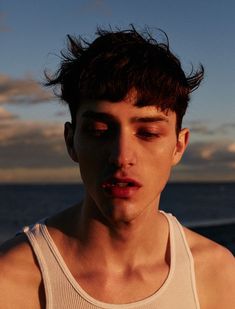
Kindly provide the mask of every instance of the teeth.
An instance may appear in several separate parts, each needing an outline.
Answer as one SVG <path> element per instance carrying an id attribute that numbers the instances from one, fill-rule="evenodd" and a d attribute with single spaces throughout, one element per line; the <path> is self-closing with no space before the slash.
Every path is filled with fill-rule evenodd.
<path id="1" fill-rule="evenodd" d="M 128 183 L 118 183 L 116 184 L 120 187 L 127 187 L 128 185 Z"/>
<path id="2" fill-rule="evenodd" d="M 117 186 L 123 188 L 131 186 L 132 184 L 128 182 L 118 182 L 114 183 L 110 183 L 103 185 L 104 188 L 108 188 Z"/>

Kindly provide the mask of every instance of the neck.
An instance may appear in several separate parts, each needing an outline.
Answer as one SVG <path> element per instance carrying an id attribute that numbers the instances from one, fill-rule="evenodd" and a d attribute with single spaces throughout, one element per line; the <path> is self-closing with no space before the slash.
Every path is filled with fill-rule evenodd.
<path id="1" fill-rule="evenodd" d="M 94 211 L 89 211 L 89 207 L 83 203 L 77 213 L 77 219 L 76 232 L 78 240 L 79 238 L 78 247 L 79 252 L 83 252 L 83 256 L 88 258 L 92 257 L 93 262 L 98 260 L 107 269 L 113 269 L 115 264 L 116 269 L 126 268 L 148 263 L 150 264 L 158 258 L 161 259 L 165 257 L 168 239 L 168 225 L 167 220 L 164 215 L 163 215 L 153 207 L 141 214 L 136 218 L 128 222 L 121 221 L 111 224 L 105 220 L 100 218 Z"/>

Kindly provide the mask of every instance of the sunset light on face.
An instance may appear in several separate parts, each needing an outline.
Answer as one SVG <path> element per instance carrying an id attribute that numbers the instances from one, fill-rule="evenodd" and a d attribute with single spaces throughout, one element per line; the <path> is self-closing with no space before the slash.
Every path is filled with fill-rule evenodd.
<path id="1" fill-rule="evenodd" d="M 205 68 L 205 79 L 198 91 L 193 94 L 183 125 L 190 129 L 190 144 L 180 165 L 174 168 L 171 180 L 176 181 L 211 181 L 235 181 L 235 161 L 234 142 L 235 136 L 234 74 L 235 62 L 233 52 L 235 47 L 233 37 L 235 29 L 233 14 L 235 8 L 232 1 L 225 5 L 218 2 L 210 5 L 201 0 L 194 3 L 187 2 L 171 3 L 170 11 L 168 2 L 160 3 L 149 1 L 147 8 L 144 1 L 135 1 L 135 10 L 132 1 L 118 3 L 114 1 L 70 1 L 69 5 L 62 1 L 39 2 L 31 1 L 16 2 L 3 0 L 0 6 L 1 65 L 0 78 L 0 183 L 41 182 L 75 182 L 81 180 L 75 164 L 68 158 L 63 139 L 63 126 L 65 121 L 71 121 L 67 106 L 59 103 L 52 92 L 42 86 L 45 68 L 49 73 L 55 71 L 59 61 L 58 55 L 65 44 L 66 33 L 81 35 L 93 41 L 95 26 L 126 28 L 131 23 L 140 28 L 147 24 L 156 37 L 163 35 L 156 28 L 163 29 L 167 33 L 173 51 L 182 59 L 185 71 L 190 72 L 192 63 L 196 66 L 201 62 Z"/>
<path id="2" fill-rule="evenodd" d="M 155 308 L 196 309 L 235 308 L 235 297 L 231 292 L 235 286 L 235 207 L 235 73 L 235 25 L 234 21 L 235 1 L 172 1 L 136 0 L 116 1 L 112 0 L 28 1 L 2 0 L 0 4 L 0 35 L 1 41 L 0 80 L 0 266 L 5 276 L 0 276 L 1 290 L 0 307 L 19 308 L 108 308 Z"/>

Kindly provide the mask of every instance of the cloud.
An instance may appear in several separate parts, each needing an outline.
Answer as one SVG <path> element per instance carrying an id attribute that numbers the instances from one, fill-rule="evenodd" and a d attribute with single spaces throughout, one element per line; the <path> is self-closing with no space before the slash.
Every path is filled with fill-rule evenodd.
<path id="1" fill-rule="evenodd" d="M 191 132 L 197 134 L 204 135 L 208 135 L 213 136 L 211 135 L 216 135 L 219 133 L 224 135 L 228 134 L 230 130 L 234 130 L 235 128 L 235 122 L 233 123 L 225 123 L 221 125 L 217 126 L 211 126 L 210 124 L 200 121 L 189 121 L 191 122 L 186 122 L 186 126 L 188 126 L 189 127 Z"/>
<path id="2" fill-rule="evenodd" d="M 0 120 L 2 116 L 0 123 L 0 182 L 31 182 L 29 181 L 51 182 L 80 181 L 79 170 L 78 165 L 71 160 L 68 155 L 63 138 L 63 124 L 59 123 L 27 121 L 20 120 L 4 109 L 0 107 Z M 173 174 L 173 180 L 190 181 L 198 180 L 202 181 L 221 180 L 235 180 L 235 145 L 234 141 L 222 141 L 204 142 L 195 142 L 190 145 L 181 163 L 175 170 Z"/>
<path id="3" fill-rule="evenodd" d="M 18 116 L 14 114 L 7 111 L 7 110 L 0 106 L 0 122 L 3 122 L 16 119 L 18 118 Z"/>
<path id="4" fill-rule="evenodd" d="M 228 141 L 220 141 L 218 142 L 197 142 L 190 145 L 188 151 L 186 152 L 184 160 L 184 164 L 187 164 L 191 165 L 193 164 L 205 166 L 205 165 L 212 164 L 214 165 L 223 164 L 223 166 L 228 166 L 230 163 L 235 162 L 235 158 L 234 154 L 235 150 L 235 146 L 234 142 Z"/>
<path id="5" fill-rule="evenodd" d="M 39 83 L 29 76 L 21 79 L 15 79 L 10 77 L 6 75 L 0 74 L 0 105 L 5 103 L 10 104 L 23 103 L 27 103 L 27 104 L 44 102 L 52 100 L 53 98 L 52 94 L 44 89 L 42 87 Z"/>
<path id="6" fill-rule="evenodd" d="M 226 134 L 231 130 L 234 132 L 235 128 L 235 122 L 231 123 L 225 123 L 220 126 L 218 127 L 220 128 L 218 128 L 221 133 Z"/>
<path id="7" fill-rule="evenodd" d="M 75 183 L 81 182 L 81 178 L 79 170 L 73 167 L 59 167 L 55 168 L 18 168 L 0 169 L 0 179 L 1 183 L 66 183 L 77 182 Z"/>
<path id="8" fill-rule="evenodd" d="M 175 170 L 173 174 L 173 179 L 181 180 L 212 181 L 235 181 L 235 143 L 232 141 L 217 141 L 215 142 L 196 142 L 191 144 L 185 154 L 179 166 Z"/>
<path id="9" fill-rule="evenodd" d="M 31 168 L 65 168 L 74 166 L 71 160 L 68 156 L 63 138 L 63 125 L 58 123 L 34 122 L 17 120 L 15 121 L 6 121 L 0 124 L 0 169 Z"/>
<path id="10" fill-rule="evenodd" d="M 14 116 L 2 108 L 0 108 L 0 117 L 5 117 L 3 121 L 0 121 L 0 183 L 25 183 L 40 182 L 44 183 L 73 182 L 82 182 L 78 165 L 69 158 L 63 138 L 63 124 L 59 123 L 24 121 L 13 117 Z"/>
<path id="11" fill-rule="evenodd" d="M 190 130 L 192 133 L 201 134 L 205 135 L 205 134 L 209 135 L 213 135 L 214 134 L 214 130 L 210 129 L 208 125 L 203 122 L 199 121 L 192 121 L 188 123 L 187 122 L 187 126 L 189 126 Z"/>

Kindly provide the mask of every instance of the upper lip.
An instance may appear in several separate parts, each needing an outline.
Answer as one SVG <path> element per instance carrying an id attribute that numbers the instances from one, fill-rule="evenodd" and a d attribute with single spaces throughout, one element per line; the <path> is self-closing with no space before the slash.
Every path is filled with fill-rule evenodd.
<path id="1" fill-rule="evenodd" d="M 140 187 L 142 186 L 141 183 L 140 183 L 134 179 L 127 177 L 109 177 L 109 178 L 105 180 L 102 184 L 102 187 L 105 187 L 109 185 L 114 185 L 118 183 L 129 183 L 131 186 Z"/>

